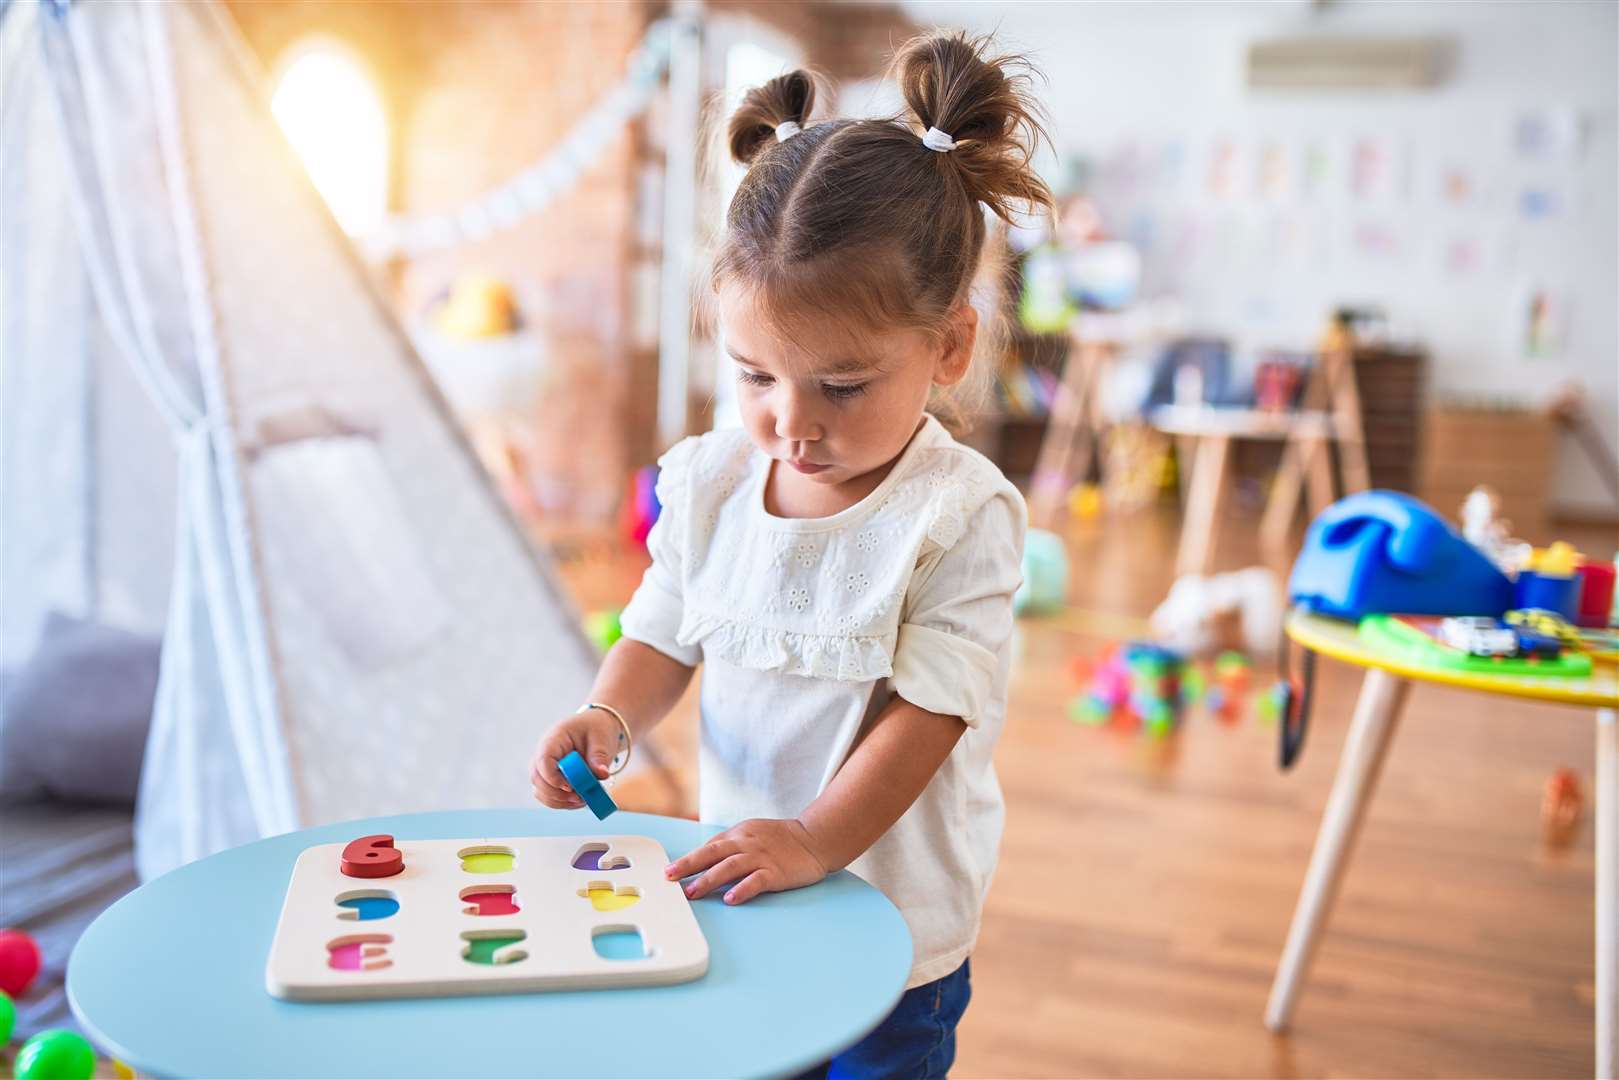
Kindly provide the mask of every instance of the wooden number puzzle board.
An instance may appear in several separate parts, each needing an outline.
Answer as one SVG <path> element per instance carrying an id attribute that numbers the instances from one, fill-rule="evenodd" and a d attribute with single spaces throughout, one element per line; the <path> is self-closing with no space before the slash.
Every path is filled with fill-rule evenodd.
<path id="1" fill-rule="evenodd" d="M 708 946 L 680 884 L 663 878 L 668 858 L 659 842 L 640 835 L 395 841 L 405 869 L 388 877 L 353 877 L 340 872 L 345 844 L 310 846 L 296 860 L 268 962 L 266 978 L 270 994 L 297 1001 L 587 989 L 672 984 L 697 979 L 708 969 Z"/>

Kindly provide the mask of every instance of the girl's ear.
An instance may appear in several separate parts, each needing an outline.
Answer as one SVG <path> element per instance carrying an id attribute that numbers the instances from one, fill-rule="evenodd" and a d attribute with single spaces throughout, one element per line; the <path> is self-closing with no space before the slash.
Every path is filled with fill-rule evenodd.
<path id="1" fill-rule="evenodd" d="M 936 366 L 933 383 L 940 386 L 954 386 L 966 376 L 973 355 L 979 321 L 978 310 L 969 303 L 964 303 L 950 315 L 943 351 Z"/>

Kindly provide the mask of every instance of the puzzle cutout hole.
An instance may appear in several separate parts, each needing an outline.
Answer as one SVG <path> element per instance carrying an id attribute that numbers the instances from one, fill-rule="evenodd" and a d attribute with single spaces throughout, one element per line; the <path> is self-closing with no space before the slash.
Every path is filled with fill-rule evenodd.
<path id="1" fill-rule="evenodd" d="M 528 955 L 526 951 L 515 946 L 527 937 L 525 931 L 514 929 L 463 931 L 461 937 L 466 943 L 462 951 L 463 958 L 472 963 L 489 965 L 516 963 L 526 959 Z"/>
<path id="2" fill-rule="evenodd" d="M 572 862 L 574 869 L 594 872 L 626 869 L 631 866 L 627 857 L 620 855 L 607 856 L 609 845 L 604 843 L 587 843 L 580 847 Z"/>
<path id="3" fill-rule="evenodd" d="M 335 903 L 344 910 L 338 912 L 337 917 L 341 919 L 366 921 L 387 918 L 396 913 L 400 907 L 396 894 L 387 889 L 361 889 L 345 891 L 336 896 Z"/>
<path id="4" fill-rule="evenodd" d="M 515 852 L 509 847 L 497 845 L 477 845 L 461 849 L 458 853 L 464 872 L 478 874 L 501 874 L 513 872 L 515 864 Z"/>
<path id="5" fill-rule="evenodd" d="M 592 929 L 593 945 L 598 956 L 611 961 L 630 961 L 648 958 L 653 954 L 645 945 L 638 927 L 626 924 L 598 926 Z"/>
<path id="6" fill-rule="evenodd" d="M 460 890 L 459 898 L 469 905 L 463 908 L 463 914 L 478 916 L 488 916 L 517 914 L 521 910 L 517 900 L 515 887 L 507 883 L 468 886 Z"/>
<path id="7" fill-rule="evenodd" d="M 633 886 L 620 886 L 615 889 L 610 883 L 603 881 L 593 881 L 585 888 L 578 890 L 578 895 L 589 900 L 595 910 L 604 912 L 621 910 L 638 903 L 641 898 L 639 889 Z"/>
<path id="8" fill-rule="evenodd" d="M 333 939 L 326 946 L 329 954 L 328 965 L 336 970 L 369 971 L 380 970 L 391 966 L 391 960 L 387 959 L 385 946 L 393 942 L 392 936 L 384 934 L 354 934 Z"/>

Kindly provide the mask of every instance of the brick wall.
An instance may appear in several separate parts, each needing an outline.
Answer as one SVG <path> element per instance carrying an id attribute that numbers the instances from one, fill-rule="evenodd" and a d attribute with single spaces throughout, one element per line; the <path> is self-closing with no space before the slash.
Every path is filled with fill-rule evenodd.
<path id="1" fill-rule="evenodd" d="M 449 210 L 508 179 L 553 147 L 576 120 L 621 80 L 627 58 L 663 5 L 643 0 L 534 2 L 385 3 L 372 0 L 230 0 L 229 7 L 254 51 L 271 69 L 288 49 L 312 34 L 330 35 L 352 48 L 372 67 L 392 122 L 392 208 L 408 214 Z M 574 188 L 537 216 L 484 241 L 426 255 L 395 267 L 396 300 L 409 319 L 463 270 L 491 271 L 515 283 L 527 314 L 547 340 L 552 377 L 535 409 L 535 437 L 519 449 L 543 479 L 542 499 L 552 511 L 586 516 L 608 512 L 619 494 L 625 470 L 654 456 L 651 428 L 656 399 L 656 354 L 632 349 L 628 328 L 637 164 L 647 140 L 633 125 L 615 138 Z M 824 6 L 744 0 L 716 0 L 711 7 L 746 12 L 803 41 L 809 62 L 835 79 L 866 77 L 881 69 L 891 48 L 915 30 L 891 6 L 838 5 L 838 19 L 827 19 Z"/>

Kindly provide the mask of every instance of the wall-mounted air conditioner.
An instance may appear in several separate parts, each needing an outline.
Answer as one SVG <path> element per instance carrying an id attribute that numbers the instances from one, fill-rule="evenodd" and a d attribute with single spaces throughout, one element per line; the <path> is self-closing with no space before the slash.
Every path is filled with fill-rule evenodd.
<path id="1" fill-rule="evenodd" d="M 1250 44 L 1247 59 L 1247 86 L 1256 90 L 1415 90 L 1434 86 L 1443 78 L 1451 44 L 1444 38 L 1359 37 L 1315 35 L 1267 40 Z"/>

